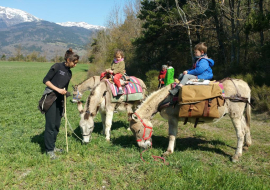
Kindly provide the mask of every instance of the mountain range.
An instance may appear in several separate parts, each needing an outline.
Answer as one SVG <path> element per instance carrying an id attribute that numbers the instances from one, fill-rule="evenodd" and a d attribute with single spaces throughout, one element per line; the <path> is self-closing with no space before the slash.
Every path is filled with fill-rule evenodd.
<path id="1" fill-rule="evenodd" d="M 24 56 L 29 54 L 34 51 L 38 52 L 49 60 L 56 56 L 63 56 L 66 50 L 70 47 L 80 55 L 84 55 L 86 52 L 85 48 L 86 44 L 90 42 L 91 36 L 98 31 L 104 29 L 104 27 L 100 26 L 91 25 L 87 23 L 83 22 L 75 22 L 55 23 L 43 20 L 36 17 L 24 11 L 16 9 L 5 7 L 0 6 L 0 57 L 5 54 L 7 58 L 16 54 L 18 47 L 21 47 L 21 51 Z"/>

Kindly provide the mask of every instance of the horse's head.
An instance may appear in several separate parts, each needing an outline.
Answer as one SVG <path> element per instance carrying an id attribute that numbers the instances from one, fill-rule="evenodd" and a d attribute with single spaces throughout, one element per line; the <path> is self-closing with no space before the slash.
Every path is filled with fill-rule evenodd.
<path id="1" fill-rule="evenodd" d="M 79 125 L 80 125 L 81 132 L 83 139 L 83 143 L 89 143 L 92 137 L 91 138 L 91 133 L 92 133 L 94 128 L 94 124 L 93 115 L 92 115 L 87 111 L 83 110 L 83 107 L 81 102 L 78 102 L 78 109 L 80 113 L 80 117 L 81 117 Z"/>
<path id="2" fill-rule="evenodd" d="M 75 103 L 79 102 L 82 97 L 82 93 L 80 93 L 78 89 L 78 85 L 74 85 L 76 86 L 73 86 L 73 97 L 72 102 Z"/>
<path id="3" fill-rule="evenodd" d="M 136 138 L 137 142 L 139 147 L 143 148 L 147 148 L 151 146 L 152 144 L 152 140 L 151 138 L 153 130 L 153 127 L 151 122 L 150 119 L 141 119 L 139 115 L 137 113 L 133 113 L 131 116 L 130 121 L 130 128 Z"/>

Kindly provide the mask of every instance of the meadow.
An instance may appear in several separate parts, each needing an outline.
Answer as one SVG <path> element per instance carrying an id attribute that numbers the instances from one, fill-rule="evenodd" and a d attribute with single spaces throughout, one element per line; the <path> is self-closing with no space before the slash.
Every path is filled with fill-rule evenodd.
<path id="1" fill-rule="evenodd" d="M 13 62 L 0 62 L 0 150 L 0 189 L 137 189 L 244 189 L 270 189 L 270 145 L 269 141 L 270 127 L 270 118 L 265 114 L 258 114 L 253 111 L 252 116 L 251 129 L 252 145 L 249 150 L 244 152 L 238 163 L 231 163 L 230 158 L 234 153 L 237 141 L 234 128 L 228 116 L 217 123 L 198 125 L 196 129 L 192 125 L 179 123 L 178 137 L 175 152 L 166 158 L 166 165 L 161 160 L 155 161 L 151 155 L 159 156 L 166 151 L 168 143 L 168 123 L 157 114 L 153 119 L 154 126 L 153 141 L 153 147 L 142 154 L 144 161 L 140 157 L 141 151 L 138 147 L 132 132 L 127 130 L 129 124 L 125 113 L 115 113 L 111 133 L 111 141 L 107 142 L 102 134 L 102 127 L 100 115 L 96 116 L 92 142 L 83 146 L 81 142 L 68 128 L 68 135 L 69 151 L 59 155 L 59 160 L 50 160 L 44 151 L 44 142 L 43 138 L 45 119 L 36 107 L 45 87 L 42 80 L 53 63 Z M 67 97 L 67 117 L 76 134 L 81 137 L 79 126 L 80 117 L 76 104 L 71 103 L 71 97 Z M 68 91 L 72 92 L 72 85 L 80 83 L 87 78 L 87 71 L 92 66 L 87 64 L 79 64 L 72 70 L 73 76 Z M 56 144 L 58 148 L 66 149 L 65 128 L 65 120 L 63 119 Z M 83 95 L 84 102 L 89 93 Z"/>

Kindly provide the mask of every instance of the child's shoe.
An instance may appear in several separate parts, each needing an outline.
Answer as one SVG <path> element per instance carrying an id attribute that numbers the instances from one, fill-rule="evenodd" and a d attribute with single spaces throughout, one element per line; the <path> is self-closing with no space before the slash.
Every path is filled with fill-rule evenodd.
<path id="1" fill-rule="evenodd" d="M 121 89 L 119 89 L 118 94 L 119 95 L 125 94 L 124 93 L 122 89 Z"/>
<path id="2" fill-rule="evenodd" d="M 174 88 L 170 90 L 169 89 L 170 94 L 175 95 L 178 93 L 179 89 L 183 88 L 179 85 L 176 85 L 175 88 Z"/>

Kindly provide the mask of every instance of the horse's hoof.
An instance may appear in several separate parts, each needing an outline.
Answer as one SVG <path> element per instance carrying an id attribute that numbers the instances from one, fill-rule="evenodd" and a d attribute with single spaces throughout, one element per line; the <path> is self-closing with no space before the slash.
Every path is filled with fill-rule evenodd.
<path id="1" fill-rule="evenodd" d="M 234 163 L 238 162 L 239 160 L 238 156 L 233 156 L 232 158 L 231 156 L 231 161 Z"/>
<path id="2" fill-rule="evenodd" d="M 129 126 L 127 129 L 129 132 L 131 130 Z"/>
<path id="3" fill-rule="evenodd" d="M 248 147 L 246 146 L 244 146 L 243 149 L 244 151 L 248 151 Z"/>
<path id="4" fill-rule="evenodd" d="M 169 155 L 172 154 L 171 151 L 167 151 L 163 153 L 163 155 L 164 157 Z"/>
<path id="5" fill-rule="evenodd" d="M 111 142 L 109 141 L 111 140 L 106 138 L 106 141 L 109 142 Z"/>

